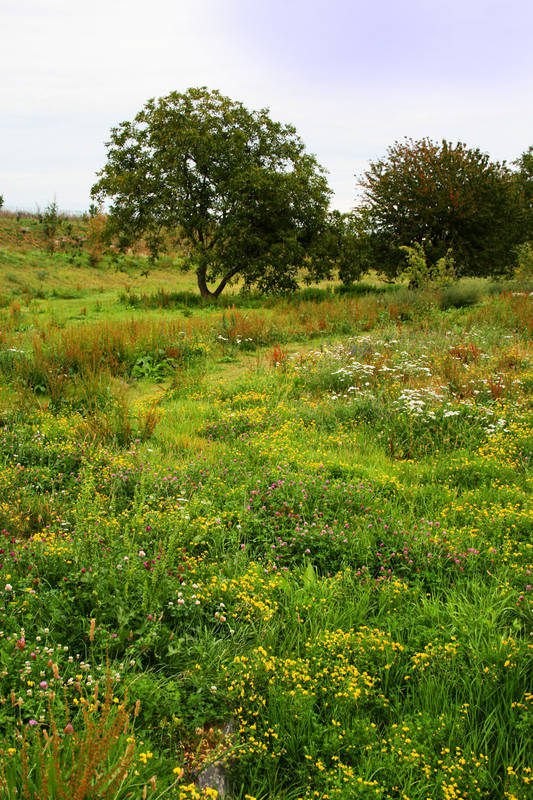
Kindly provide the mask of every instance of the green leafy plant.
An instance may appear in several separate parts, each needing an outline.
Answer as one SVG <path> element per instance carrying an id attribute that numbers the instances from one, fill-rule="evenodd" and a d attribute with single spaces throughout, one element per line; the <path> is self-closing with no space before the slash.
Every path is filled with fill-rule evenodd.
<path id="1" fill-rule="evenodd" d="M 54 254 L 56 247 L 56 238 L 63 221 L 63 219 L 59 212 L 56 201 L 52 201 L 45 209 L 42 215 L 42 227 L 45 240 L 46 248 L 51 255 Z"/>
<path id="2" fill-rule="evenodd" d="M 164 356 L 164 351 L 160 351 L 157 355 L 145 355 L 140 357 L 136 362 L 132 368 L 131 375 L 134 378 L 141 378 L 150 379 L 154 381 L 159 382 L 176 369 L 176 363 L 175 359 Z"/>
<path id="3" fill-rule="evenodd" d="M 454 281 L 455 277 L 455 261 L 450 249 L 432 266 L 428 263 L 427 256 L 422 243 L 415 242 L 412 246 L 401 246 L 400 250 L 405 253 L 407 265 L 404 272 L 409 281 L 410 288 L 432 288 L 444 286 Z"/>
<path id="4" fill-rule="evenodd" d="M 528 241 L 517 246 L 516 250 L 517 262 L 515 269 L 515 277 L 521 280 L 529 280 L 533 278 L 533 246 L 532 242 Z"/>

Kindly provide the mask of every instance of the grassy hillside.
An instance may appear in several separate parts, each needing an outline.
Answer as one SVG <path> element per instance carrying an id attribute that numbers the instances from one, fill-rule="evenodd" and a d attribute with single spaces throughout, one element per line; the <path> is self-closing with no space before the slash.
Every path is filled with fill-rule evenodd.
<path id="1" fill-rule="evenodd" d="M 442 292 L 409 292 L 403 287 L 358 286 L 345 295 L 326 285 L 287 298 L 229 297 L 221 307 L 200 304 L 190 278 L 171 264 L 142 276 L 135 259 L 90 267 L 83 252 L 45 253 L 39 241 L 19 247 L 4 231 L 18 221 L 2 217 L 0 224 L 0 656 L 0 786 L 5 798 L 195 798 L 216 796 L 214 788 L 201 788 L 206 766 L 223 760 L 232 798 L 264 800 L 383 798 L 410 800 L 529 800 L 533 783 L 533 501 L 533 297 L 526 285 L 466 283 Z"/>

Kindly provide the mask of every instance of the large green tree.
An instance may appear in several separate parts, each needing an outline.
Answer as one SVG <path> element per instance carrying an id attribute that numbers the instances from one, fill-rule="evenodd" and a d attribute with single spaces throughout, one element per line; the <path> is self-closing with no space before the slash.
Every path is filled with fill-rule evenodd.
<path id="1" fill-rule="evenodd" d="M 519 190 L 521 194 L 523 215 L 522 218 L 522 239 L 533 241 L 533 146 L 530 146 L 514 163 L 518 170 L 515 174 L 515 179 Z"/>
<path id="2" fill-rule="evenodd" d="M 307 278 L 309 282 L 313 280 L 330 279 L 338 278 L 345 285 L 349 285 L 358 280 L 371 268 L 372 264 L 370 258 L 370 238 L 367 231 L 365 209 L 346 213 L 334 210 L 329 213 L 321 234 L 317 237 L 308 266 Z"/>
<path id="3" fill-rule="evenodd" d="M 402 246 L 421 245 L 429 262 L 434 263 L 451 250 L 460 274 L 487 275 L 500 273 L 508 267 L 513 257 L 513 247 L 520 237 L 520 196 L 510 170 L 503 164 L 493 161 L 478 149 L 470 149 L 463 143 L 435 142 L 425 138 L 420 140 L 406 139 L 389 147 L 385 158 L 372 162 L 361 181 L 367 213 L 367 219 L 375 268 L 394 278 L 403 268 L 406 261 Z"/>
<path id="4" fill-rule="evenodd" d="M 158 256 L 169 236 L 178 235 L 189 256 L 189 262 L 196 272 L 199 290 L 204 298 L 216 298 L 228 283 L 240 276 L 246 287 L 255 286 L 262 290 L 295 288 L 298 269 L 307 261 L 317 239 L 327 226 L 327 210 L 330 193 L 324 173 L 314 157 L 308 153 L 293 127 L 272 121 L 267 110 L 250 111 L 241 104 L 203 87 L 150 100 L 131 122 L 124 122 L 112 129 L 107 148 L 107 162 L 92 190 L 92 196 L 99 202 L 110 200 L 109 218 L 112 231 L 124 246 L 143 237 L 153 256 Z"/>

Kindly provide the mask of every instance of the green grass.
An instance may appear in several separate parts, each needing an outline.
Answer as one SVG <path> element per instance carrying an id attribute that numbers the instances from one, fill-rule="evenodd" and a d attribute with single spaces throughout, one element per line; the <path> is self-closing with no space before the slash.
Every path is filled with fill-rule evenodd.
<path id="1" fill-rule="evenodd" d="M 94 768 L 75 797 L 90 800 L 97 782 L 117 779 L 110 798 L 205 797 L 192 783 L 205 765 L 225 756 L 234 799 L 344 798 L 529 800 L 533 778 L 532 613 L 533 306 L 529 296 L 504 283 L 498 291 L 479 281 L 477 304 L 441 309 L 441 294 L 368 287 L 345 294 L 326 286 L 289 298 L 235 297 L 234 308 L 206 307 L 193 299 L 191 279 L 168 268 L 143 277 L 70 264 L 64 253 L 52 255 L 3 243 L 0 283 L 12 292 L 0 313 L 0 781 L 4 797 L 59 798 L 63 781 L 72 795 L 78 753 L 91 752 Z M 34 292 L 43 270 L 48 271 L 44 298 Z"/>

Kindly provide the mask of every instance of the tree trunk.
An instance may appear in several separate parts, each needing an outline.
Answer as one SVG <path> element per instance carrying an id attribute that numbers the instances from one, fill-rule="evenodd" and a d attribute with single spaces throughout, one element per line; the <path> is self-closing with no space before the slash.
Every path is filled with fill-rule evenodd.
<path id="1" fill-rule="evenodd" d="M 208 288 L 206 280 L 206 269 L 203 267 L 198 267 L 196 271 L 197 281 L 201 296 L 204 300 L 216 301 L 229 281 L 241 271 L 239 267 L 235 268 L 223 276 L 223 277 L 214 292 Z"/>
<path id="2" fill-rule="evenodd" d="M 236 275 L 241 271 L 239 267 L 232 270 L 223 277 L 220 282 L 214 293 L 216 299 L 222 292 L 228 282 Z"/>
<path id="3" fill-rule="evenodd" d="M 198 287 L 202 298 L 206 300 L 214 301 L 218 295 L 215 293 L 211 292 L 207 285 L 206 278 L 206 271 L 205 267 L 199 267 L 196 271 Z"/>

